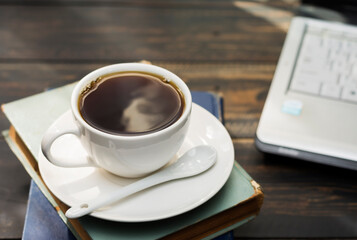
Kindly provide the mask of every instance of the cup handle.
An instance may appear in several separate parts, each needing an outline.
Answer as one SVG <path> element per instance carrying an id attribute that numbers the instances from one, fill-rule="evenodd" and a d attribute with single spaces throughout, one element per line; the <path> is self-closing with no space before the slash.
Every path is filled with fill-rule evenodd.
<path id="1" fill-rule="evenodd" d="M 55 122 L 50 126 L 42 138 L 41 147 L 42 152 L 47 160 L 53 164 L 60 167 L 65 167 L 69 168 L 74 167 L 96 167 L 97 165 L 93 162 L 89 156 L 84 157 L 86 158 L 70 159 L 65 159 L 52 155 L 51 150 L 52 145 L 54 141 L 64 135 L 69 134 L 75 135 L 78 139 L 81 135 L 79 127 L 76 124 L 72 113 L 69 111 L 63 115 Z"/>

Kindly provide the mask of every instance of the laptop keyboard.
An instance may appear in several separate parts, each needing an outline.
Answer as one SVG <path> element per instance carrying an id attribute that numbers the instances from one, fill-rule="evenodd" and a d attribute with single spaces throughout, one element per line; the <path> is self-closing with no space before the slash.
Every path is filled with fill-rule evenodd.
<path id="1" fill-rule="evenodd" d="M 321 27 L 317 25 L 310 26 L 307 25 L 304 33 L 292 78 L 290 84 L 290 90 L 333 99 L 357 103 L 357 31 L 352 33 L 341 31 L 338 25 L 331 25 L 331 28 Z"/>

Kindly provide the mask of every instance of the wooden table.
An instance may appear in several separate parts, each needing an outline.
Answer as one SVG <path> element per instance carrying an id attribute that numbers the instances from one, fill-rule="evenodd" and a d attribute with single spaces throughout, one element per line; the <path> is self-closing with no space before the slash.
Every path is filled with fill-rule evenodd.
<path id="1" fill-rule="evenodd" d="M 136 61 L 144 59 L 175 72 L 184 79 L 192 90 L 219 92 L 224 96 L 225 124 L 234 142 L 236 159 L 256 181 L 262 185 L 265 195 L 265 201 L 259 217 L 235 231 L 236 238 L 357 238 L 357 176 L 356 172 L 275 156 L 267 156 L 257 151 L 254 145 L 254 135 L 290 21 L 299 6 L 296 1 L 264 1 L 258 2 L 213 0 L 209 1 L 192 0 L 160 1 L 104 1 L 96 0 L 16 1 L 0 1 L 0 102 L 5 103 L 75 81 L 96 68 L 113 63 Z M 2 137 L 0 143 L 0 238 L 20 238 L 26 206 L 29 178 L 16 158 L 9 149 Z M 9 123 L 1 112 L 0 119 L 0 129 L 8 129 Z"/>

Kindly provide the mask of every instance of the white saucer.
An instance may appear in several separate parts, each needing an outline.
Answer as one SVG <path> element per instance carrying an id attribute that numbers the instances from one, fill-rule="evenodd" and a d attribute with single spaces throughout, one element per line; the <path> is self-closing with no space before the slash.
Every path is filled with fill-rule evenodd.
<path id="1" fill-rule="evenodd" d="M 209 170 L 197 176 L 165 183 L 137 193 L 118 202 L 104 209 L 101 209 L 91 214 L 92 216 L 108 220 L 126 222 L 142 222 L 162 219 L 174 216 L 190 210 L 204 203 L 217 193 L 223 186 L 227 180 L 231 172 L 234 161 L 234 148 L 230 137 L 224 126 L 210 113 L 198 105 L 193 104 L 189 133 L 177 155 L 180 156 L 189 149 L 196 145 L 207 144 L 214 146 L 218 153 L 218 158 L 216 164 Z M 40 152 L 39 157 L 39 168 L 42 176 L 46 184 L 53 193 L 58 198 L 69 206 L 103 196 L 136 180 L 119 177 L 100 169 L 90 167 L 78 168 L 63 168 L 52 165 Z M 74 158 L 83 157 L 85 153 L 77 139 L 71 135 L 65 135 L 54 143 L 52 150 L 54 154 L 61 154 L 64 156 L 70 156 Z M 71 116 L 69 111 L 60 117 L 63 119 Z"/>

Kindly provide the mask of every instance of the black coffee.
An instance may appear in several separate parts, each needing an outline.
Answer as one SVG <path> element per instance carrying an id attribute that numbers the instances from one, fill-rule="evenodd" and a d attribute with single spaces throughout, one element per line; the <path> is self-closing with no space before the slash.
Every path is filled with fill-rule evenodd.
<path id="1" fill-rule="evenodd" d="M 181 92 L 173 83 L 166 80 L 162 77 L 146 73 L 136 72 L 123 72 L 119 73 L 105 75 L 92 82 L 81 94 L 79 98 L 79 110 L 84 120 L 93 127 L 102 131 L 113 134 L 141 134 L 154 132 L 169 126 L 179 119 L 182 114 L 185 104 L 183 96 Z"/>

